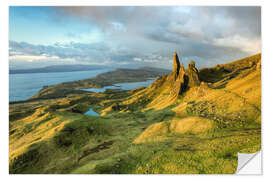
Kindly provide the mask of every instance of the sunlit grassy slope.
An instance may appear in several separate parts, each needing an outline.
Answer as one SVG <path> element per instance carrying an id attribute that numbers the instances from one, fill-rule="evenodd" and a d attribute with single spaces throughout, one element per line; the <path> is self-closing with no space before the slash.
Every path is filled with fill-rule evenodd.
<path id="1" fill-rule="evenodd" d="M 198 87 L 193 87 L 178 98 L 169 95 L 167 76 L 162 76 L 150 86 L 146 88 L 140 88 L 130 91 L 107 91 L 103 93 L 97 93 L 71 94 L 65 98 L 42 100 L 33 102 L 10 105 L 10 111 L 9 144 L 10 148 L 9 159 L 10 173 L 114 173 L 163 173 L 172 174 L 183 173 L 194 174 L 207 173 L 211 174 L 222 173 L 235 173 L 237 166 L 237 152 L 249 153 L 258 151 L 261 147 L 261 85 L 260 54 L 248 58 L 212 68 L 200 70 L 200 79 L 205 82 Z M 83 115 L 91 107 L 103 116 L 89 116 Z"/>

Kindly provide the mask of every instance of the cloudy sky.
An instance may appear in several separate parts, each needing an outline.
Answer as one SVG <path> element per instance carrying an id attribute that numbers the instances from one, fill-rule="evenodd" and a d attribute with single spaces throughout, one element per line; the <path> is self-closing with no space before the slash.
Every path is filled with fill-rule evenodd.
<path id="1" fill-rule="evenodd" d="M 198 67 L 205 67 L 228 62 L 237 59 L 249 56 L 261 52 L 261 11 L 260 7 L 201 7 L 197 6 L 191 7 L 178 6 L 144 7 L 127 7 L 10 7 L 9 12 L 9 40 L 9 60 L 10 68 L 30 68 L 61 64 L 98 64 L 102 65 L 127 67 L 150 66 L 166 68 L 170 69 L 172 64 L 172 55 L 175 50 L 180 57 L 181 62 L 183 62 L 186 66 L 191 59 L 195 61 Z"/>

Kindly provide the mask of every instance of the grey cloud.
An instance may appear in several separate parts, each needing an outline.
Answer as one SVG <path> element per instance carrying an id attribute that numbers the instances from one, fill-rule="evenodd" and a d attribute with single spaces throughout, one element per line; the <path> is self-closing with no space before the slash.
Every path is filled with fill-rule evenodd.
<path id="1" fill-rule="evenodd" d="M 148 29 L 159 27 L 167 28 L 172 22 L 176 25 L 181 25 L 178 27 L 184 27 L 189 24 L 193 25 L 195 29 L 201 29 L 206 36 L 219 36 L 223 33 L 227 35 L 233 33 L 245 33 L 249 35 L 260 35 L 261 27 L 260 17 L 261 11 L 260 7 L 233 7 L 229 6 L 209 7 L 190 7 L 190 12 L 187 13 L 175 10 L 177 7 L 170 6 L 154 7 L 149 6 L 145 7 L 119 7 L 56 7 L 56 12 L 65 17 L 69 16 L 85 20 L 98 25 L 105 31 L 111 28 L 110 26 L 112 22 L 118 22 L 129 29 L 127 30 L 131 32 L 136 31 L 142 33 Z M 187 36 L 192 37 L 188 29 L 183 29 L 182 34 Z"/>
<path id="2" fill-rule="evenodd" d="M 245 57 L 253 54 L 246 51 L 244 47 L 238 47 L 228 44 L 215 44 L 216 40 L 223 39 L 230 39 L 237 35 L 252 41 L 261 39 L 261 11 L 260 7 L 178 7 L 167 6 L 159 7 L 124 7 L 52 7 L 57 15 L 58 20 L 78 19 L 83 23 L 88 23 L 93 27 L 98 28 L 104 34 L 104 40 L 100 42 L 91 44 L 83 43 L 77 43 L 57 44 L 49 46 L 39 45 L 33 45 L 26 43 L 10 42 L 12 48 L 10 55 L 22 52 L 28 54 L 32 54 L 39 55 L 43 53 L 53 56 L 58 56 L 62 58 L 74 58 L 79 62 L 90 62 L 108 61 L 116 63 L 136 63 L 139 65 L 147 61 L 133 61 L 134 58 L 140 58 L 152 62 L 152 65 L 161 66 L 165 65 L 170 66 L 168 63 L 174 51 L 179 52 L 184 63 L 192 59 L 197 60 L 197 64 L 202 67 L 230 61 L 235 59 Z M 73 34 L 68 34 L 68 36 L 80 36 Z"/>
<path id="3" fill-rule="evenodd" d="M 71 58 L 75 59 L 79 63 L 83 63 L 102 64 L 109 61 L 116 64 L 120 62 L 130 62 L 133 57 L 135 57 L 134 53 L 128 51 L 128 49 L 125 50 L 125 53 L 122 52 L 121 48 L 118 49 L 117 47 L 112 51 L 110 47 L 105 43 L 96 43 L 92 44 L 76 43 L 61 44 L 57 43 L 54 45 L 47 46 L 43 45 L 35 45 L 28 43 L 24 42 L 20 42 L 10 41 L 10 47 L 9 56 L 25 55 L 34 56 L 38 56 L 45 55 L 48 59 L 52 57 L 56 56 L 62 59 Z"/>

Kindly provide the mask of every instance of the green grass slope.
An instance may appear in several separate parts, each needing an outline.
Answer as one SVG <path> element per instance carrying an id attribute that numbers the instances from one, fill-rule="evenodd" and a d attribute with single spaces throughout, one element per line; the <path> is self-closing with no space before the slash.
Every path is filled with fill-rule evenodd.
<path id="1" fill-rule="evenodd" d="M 64 98 L 42 100 L 33 102 L 14 104 L 10 105 L 9 140 L 10 153 L 9 170 L 12 174 L 54 173 L 67 174 L 187 174 L 230 174 L 235 173 L 237 166 L 237 152 L 250 153 L 260 150 L 261 146 L 261 85 L 260 54 L 243 60 L 237 61 L 224 65 L 228 70 L 212 68 L 216 73 L 221 75 L 215 79 L 210 70 L 200 70 L 200 78 L 214 78 L 207 82 L 203 82 L 200 86 L 191 88 L 181 96 L 173 99 L 168 95 L 166 76 L 159 77 L 151 86 L 128 91 L 109 91 L 102 93 L 73 94 Z M 102 116 L 88 116 L 83 113 L 91 108 Z M 234 67 L 230 71 L 229 67 Z"/>

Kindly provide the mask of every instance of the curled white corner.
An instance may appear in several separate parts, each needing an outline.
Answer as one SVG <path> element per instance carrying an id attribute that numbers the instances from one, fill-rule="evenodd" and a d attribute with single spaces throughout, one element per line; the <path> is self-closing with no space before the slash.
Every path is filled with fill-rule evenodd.
<path id="1" fill-rule="evenodd" d="M 262 173 L 261 162 L 261 151 L 257 151 L 259 152 L 246 154 L 244 153 L 238 153 L 238 165 L 237 169 L 236 174 L 243 174 L 241 175 L 254 174 L 254 175 L 256 174 L 258 175 Z"/>

